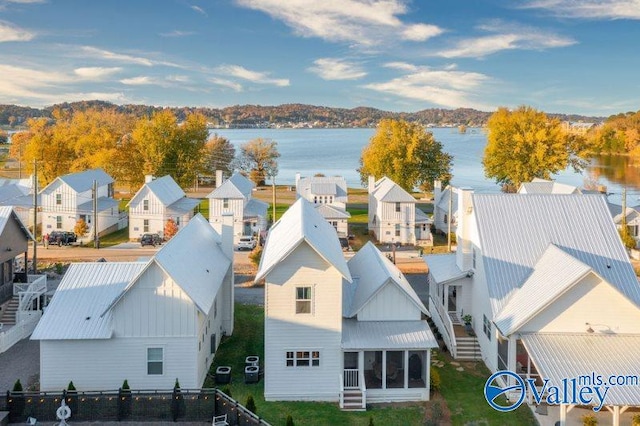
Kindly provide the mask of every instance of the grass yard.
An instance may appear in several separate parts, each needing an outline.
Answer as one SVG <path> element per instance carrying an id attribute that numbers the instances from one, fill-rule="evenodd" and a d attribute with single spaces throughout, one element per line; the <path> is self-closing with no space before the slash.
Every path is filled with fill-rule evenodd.
<path id="1" fill-rule="evenodd" d="M 102 248 L 111 247 L 121 243 L 128 242 L 129 240 L 129 228 L 125 226 L 125 228 L 109 234 L 105 236 L 100 237 L 100 247 Z M 93 248 L 94 244 L 93 240 L 87 243 L 83 246 Z"/>
<path id="2" fill-rule="evenodd" d="M 217 366 L 226 365 L 232 367 L 232 383 L 228 387 L 232 397 L 240 403 L 245 404 L 248 396 L 252 395 L 257 406 L 256 414 L 275 426 L 285 425 L 287 415 L 291 414 L 296 426 L 350 425 L 357 426 L 369 425 L 370 417 L 375 425 L 425 425 L 425 417 L 429 403 L 378 404 L 369 407 L 366 412 L 341 412 L 337 403 L 298 402 L 265 402 L 263 395 L 264 390 L 263 379 L 257 384 L 244 384 L 244 360 L 247 355 L 259 355 L 263 368 L 264 354 L 263 332 L 264 328 L 264 308 L 257 306 L 236 304 L 235 316 L 235 327 L 233 336 L 224 339 L 220 345 L 211 369 L 212 376 Z M 445 367 L 438 369 L 442 377 L 441 394 L 446 401 L 453 425 L 477 424 L 492 425 L 527 425 L 535 423 L 529 410 L 524 406 L 511 413 L 499 413 L 490 408 L 484 399 L 483 388 L 486 379 L 489 375 L 488 370 L 480 363 L 465 363 L 465 372 L 459 372 L 446 361 Z M 207 377 L 204 387 L 214 387 L 213 381 Z M 434 355 L 444 360 L 444 355 Z M 219 387 L 224 391 L 226 384 Z"/>

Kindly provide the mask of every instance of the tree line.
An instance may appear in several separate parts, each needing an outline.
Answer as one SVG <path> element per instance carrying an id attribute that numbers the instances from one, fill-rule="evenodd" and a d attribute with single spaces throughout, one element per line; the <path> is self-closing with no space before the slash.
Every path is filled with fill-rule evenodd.
<path id="1" fill-rule="evenodd" d="M 34 161 L 38 162 L 38 177 L 43 186 L 59 176 L 94 168 L 102 168 L 114 178 L 117 183 L 133 190 L 143 184 L 145 175 L 163 176 L 170 175 L 182 188 L 191 187 L 199 175 L 214 175 L 216 170 L 222 170 L 227 177 L 236 169 L 243 170 L 259 184 L 263 184 L 267 176 L 277 174 L 277 142 L 261 139 L 252 140 L 241 146 L 240 156 L 236 159 L 236 150 L 228 139 L 215 135 L 209 137 L 206 118 L 200 113 L 187 114 L 181 122 L 170 109 L 161 110 L 140 118 L 111 109 L 90 109 L 79 111 L 57 109 L 52 112 L 52 119 L 42 117 L 27 119 L 26 129 L 13 135 L 9 155 L 21 161 L 27 173 L 32 173 Z"/>

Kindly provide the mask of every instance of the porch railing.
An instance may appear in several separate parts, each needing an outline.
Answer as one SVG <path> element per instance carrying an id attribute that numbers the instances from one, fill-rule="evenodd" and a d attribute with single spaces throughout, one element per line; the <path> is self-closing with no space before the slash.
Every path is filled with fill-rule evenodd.
<path id="1" fill-rule="evenodd" d="M 18 295 L 19 299 L 19 304 L 18 311 L 21 312 L 31 310 L 33 300 L 46 292 L 47 286 L 46 275 L 28 275 L 28 283 L 18 283 L 14 284 L 14 295 Z"/>
<path id="2" fill-rule="evenodd" d="M 359 379 L 360 375 L 358 369 L 344 369 L 344 389 L 359 389 Z"/>
<path id="3" fill-rule="evenodd" d="M 435 299 L 431 297 L 432 304 L 436 307 L 439 319 L 441 320 L 443 337 L 448 344 L 449 349 L 452 356 L 455 359 L 457 355 L 457 347 L 454 328 L 448 313 L 440 303 Z"/>
<path id="4" fill-rule="evenodd" d="M 361 387 L 362 397 L 362 408 L 366 410 L 366 391 L 367 393 L 366 382 L 364 376 L 364 371 L 359 371 L 360 389 Z"/>
<path id="5" fill-rule="evenodd" d="M 39 316 L 34 316 L 20 322 L 13 326 L 3 328 L 3 331 L 0 331 L 0 353 L 4 352 L 21 340 L 29 336 L 35 328 L 39 320 Z"/>

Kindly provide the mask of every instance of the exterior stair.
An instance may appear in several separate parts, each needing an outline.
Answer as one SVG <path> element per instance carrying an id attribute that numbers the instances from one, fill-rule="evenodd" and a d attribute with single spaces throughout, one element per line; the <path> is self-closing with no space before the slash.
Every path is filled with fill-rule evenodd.
<path id="1" fill-rule="evenodd" d="M 367 411 L 363 408 L 364 396 L 361 390 L 355 389 L 345 389 L 343 393 L 343 397 L 344 401 L 342 411 Z"/>
<path id="2" fill-rule="evenodd" d="M 481 350 L 477 338 L 469 336 L 467 337 L 456 337 L 457 354 L 456 359 L 461 360 L 478 360 L 482 359 L 481 354 Z"/>
<path id="3" fill-rule="evenodd" d="M 458 316 L 457 312 L 453 311 L 449 311 L 448 314 L 453 325 L 462 325 L 462 323 Z"/>
<path id="4" fill-rule="evenodd" d="M 2 314 L 0 317 L 0 323 L 7 325 L 15 325 L 16 321 L 16 313 L 18 309 L 19 304 L 19 300 L 18 296 L 14 296 L 7 304 L 5 304 L 2 310 Z"/>

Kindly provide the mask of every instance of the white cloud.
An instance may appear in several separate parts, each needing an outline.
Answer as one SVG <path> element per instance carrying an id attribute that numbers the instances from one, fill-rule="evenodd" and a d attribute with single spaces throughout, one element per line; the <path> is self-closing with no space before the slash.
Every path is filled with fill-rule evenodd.
<path id="1" fill-rule="evenodd" d="M 6 21 L 0 20 L 0 42 L 23 41 L 28 41 L 33 39 L 37 35 L 30 31 L 21 28 L 16 26 L 11 23 Z"/>
<path id="2" fill-rule="evenodd" d="M 163 37 L 171 37 L 169 38 L 182 37 L 189 36 L 195 34 L 195 32 L 191 31 L 174 30 L 166 33 L 160 33 L 159 35 Z"/>
<path id="3" fill-rule="evenodd" d="M 476 92 L 481 86 L 489 81 L 489 77 L 480 73 L 441 69 L 435 69 L 424 66 L 409 66 L 412 64 L 399 63 L 386 63 L 387 67 L 405 70 L 406 74 L 386 82 L 370 83 L 362 87 L 379 92 L 396 96 L 403 98 L 427 102 L 451 108 L 464 107 L 471 107 L 489 111 L 492 107 L 474 100 L 478 96 Z"/>
<path id="4" fill-rule="evenodd" d="M 216 68 L 215 71 L 220 74 L 231 76 L 256 83 L 273 85 L 283 87 L 291 85 L 289 79 L 277 79 L 269 77 L 269 73 L 254 71 L 250 70 L 238 65 L 223 65 Z"/>
<path id="5" fill-rule="evenodd" d="M 127 78 L 119 80 L 121 81 L 119 82 L 126 85 L 154 85 L 159 83 L 159 81 L 149 76 L 138 76 L 136 77 Z"/>
<path id="6" fill-rule="evenodd" d="M 230 80 L 214 77 L 212 77 L 208 79 L 208 81 L 216 85 L 229 88 L 237 92 L 241 92 L 243 89 L 242 85 L 236 82 Z"/>
<path id="7" fill-rule="evenodd" d="M 101 59 L 111 60 L 126 63 L 128 63 L 146 66 L 153 66 L 154 62 L 144 57 L 134 56 L 126 54 L 122 54 L 90 46 L 81 46 L 80 49 L 86 56 Z"/>
<path id="8" fill-rule="evenodd" d="M 205 16 L 208 16 L 207 12 L 202 8 L 196 5 L 191 5 L 193 6 L 190 6 L 192 10 L 196 11 L 196 12 L 201 14 Z"/>
<path id="9" fill-rule="evenodd" d="M 545 9 L 560 17 L 591 19 L 627 19 L 640 20 L 640 1 L 636 0 L 582 0 L 578 1 L 572 0 L 533 0 L 520 6 L 524 8 Z"/>
<path id="10" fill-rule="evenodd" d="M 530 50 L 538 50 L 570 46 L 576 43 L 574 39 L 536 28 L 520 25 L 506 24 L 501 21 L 493 21 L 478 27 L 479 30 L 495 34 L 458 40 L 454 47 L 437 52 L 437 56 L 448 58 L 466 57 L 481 58 L 505 50 L 521 49 Z"/>
<path id="11" fill-rule="evenodd" d="M 179 83 L 186 83 L 190 82 L 190 78 L 188 76 L 182 75 L 170 75 L 165 78 L 169 81 Z"/>
<path id="12" fill-rule="evenodd" d="M 357 64 L 338 58 L 320 58 L 314 61 L 314 66 L 307 69 L 325 80 L 351 80 L 360 79 L 368 74 Z"/>
<path id="13" fill-rule="evenodd" d="M 76 75 L 84 79 L 91 80 L 101 80 L 123 70 L 119 67 L 81 67 L 75 69 L 74 72 Z"/>
<path id="14" fill-rule="evenodd" d="M 263 12 L 274 18 L 282 21 L 294 30 L 296 34 L 305 37 L 317 37 L 331 41 L 352 43 L 356 45 L 371 46 L 401 40 L 422 41 L 442 33 L 441 29 L 435 25 L 405 23 L 398 17 L 408 12 L 405 0 L 290 0 L 235 0 L 238 5 Z"/>

